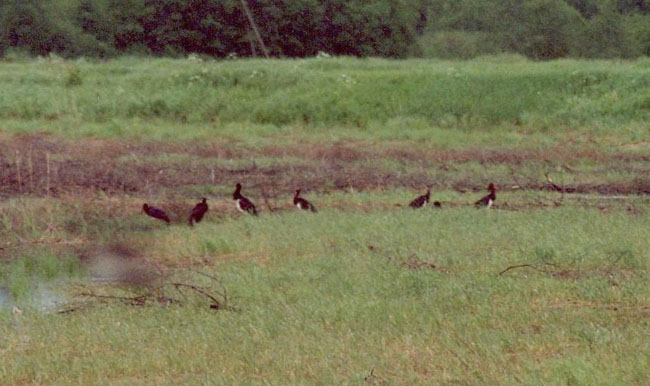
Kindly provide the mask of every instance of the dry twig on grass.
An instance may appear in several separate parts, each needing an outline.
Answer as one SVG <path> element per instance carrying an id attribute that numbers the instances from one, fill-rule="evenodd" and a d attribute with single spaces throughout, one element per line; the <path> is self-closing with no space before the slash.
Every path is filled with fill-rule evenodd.
<path id="1" fill-rule="evenodd" d="M 431 269 L 436 270 L 442 272 L 449 273 L 444 267 L 439 267 L 434 263 L 422 260 L 417 256 L 413 255 L 405 262 L 401 265 L 405 267 L 414 270 L 427 269 Z"/>
<path id="2" fill-rule="evenodd" d="M 497 276 L 501 276 L 512 270 L 523 268 L 529 268 L 547 275 L 562 279 L 576 279 L 595 276 L 605 277 L 612 286 L 619 286 L 617 280 L 629 280 L 635 276 L 633 270 L 622 267 L 615 268 L 618 263 L 626 256 L 624 255 L 619 255 L 606 266 L 580 270 L 563 267 L 553 263 L 546 262 L 541 266 L 548 267 L 552 267 L 552 269 L 545 269 L 536 264 L 526 263 L 512 265 L 499 272 Z"/>
<path id="3" fill-rule="evenodd" d="M 582 275 L 579 271 L 570 269 L 564 269 L 548 270 L 540 268 L 535 265 L 527 263 L 522 264 L 514 265 L 508 267 L 502 271 L 498 275 L 500 276 L 511 270 L 521 268 L 530 268 L 539 272 L 550 275 L 554 277 L 562 278 L 567 279 L 580 277 Z M 545 265 L 557 267 L 555 264 L 549 263 L 545 263 Z"/>
<path id="4" fill-rule="evenodd" d="M 383 384 L 386 382 L 383 378 L 378 376 L 374 374 L 375 368 L 374 366 L 366 377 L 364 377 L 364 381 L 370 384 Z"/>
<path id="5" fill-rule="evenodd" d="M 498 274 L 500 276 L 509 271 L 513 269 L 524 268 L 526 267 L 531 268 L 540 272 L 548 274 L 552 274 L 551 272 L 538 268 L 535 266 L 531 264 L 526 263 L 526 264 L 513 265 L 508 267 L 502 271 Z"/>
<path id="6" fill-rule="evenodd" d="M 130 306 L 142 307 L 149 304 L 168 305 L 172 304 L 182 306 L 192 303 L 202 303 L 202 299 L 207 301 L 207 305 L 210 309 L 235 311 L 237 309 L 230 305 L 230 300 L 227 293 L 220 280 L 215 276 L 192 270 L 186 271 L 200 275 L 211 280 L 208 285 L 199 285 L 197 277 L 188 277 L 192 282 L 182 282 L 161 274 L 156 280 L 159 284 L 155 286 L 119 287 L 131 293 L 123 295 L 99 294 L 85 286 L 83 291 L 76 295 L 80 297 L 93 300 L 76 305 L 70 305 L 57 313 L 63 314 L 77 311 L 101 304 L 119 303 Z M 170 294 L 170 289 L 179 295 L 175 297 Z M 192 298 L 192 294 L 198 296 Z"/>

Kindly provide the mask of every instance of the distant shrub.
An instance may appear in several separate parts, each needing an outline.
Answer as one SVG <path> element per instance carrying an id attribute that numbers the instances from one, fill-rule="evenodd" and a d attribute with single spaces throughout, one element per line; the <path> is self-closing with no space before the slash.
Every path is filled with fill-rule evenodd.
<path id="1" fill-rule="evenodd" d="M 525 3 L 523 9 L 524 15 L 520 32 L 512 36 L 521 43 L 513 42 L 514 46 L 518 47 L 518 51 L 523 53 L 532 58 L 539 59 L 551 59 L 568 56 L 573 53 L 574 42 L 580 34 L 581 16 L 576 10 L 561 0 L 533 0 Z"/>
<path id="2" fill-rule="evenodd" d="M 47 2 L 35 0 L 12 0 L 0 5 L 0 53 L 11 47 L 19 48 L 28 52 L 33 55 L 40 55 L 44 56 L 54 52 L 66 57 L 85 55 L 90 56 L 106 56 L 112 53 L 110 47 L 96 39 L 76 26 L 69 8 L 53 2 Z"/>
<path id="3" fill-rule="evenodd" d="M 614 10 L 613 6 L 604 8 L 595 16 L 587 22 L 584 33 L 582 36 L 581 55 L 586 57 L 595 58 L 610 58 L 624 56 L 628 56 L 629 52 L 628 45 L 625 37 L 623 21 L 623 16 Z"/>
<path id="4" fill-rule="evenodd" d="M 370 56 L 401 57 L 416 56 L 463 59 L 502 52 L 517 52 L 536 59 L 550 59 L 569 56 L 600 57 L 629 57 L 649 54 L 650 2 L 630 0 L 393 0 L 258 0 L 247 2 L 268 52 L 274 57 L 312 57 L 323 51 L 335 56 Z M 108 57 L 120 54 L 148 54 L 182 56 L 192 53 L 231 58 L 262 55 L 262 51 L 239 0 L 2 0 L 0 4 L 0 57 L 12 47 L 23 47 L 33 55 L 46 55 L 53 51 L 64 57 Z"/>
<path id="5" fill-rule="evenodd" d="M 650 17 L 636 14 L 624 18 L 623 24 L 625 39 L 628 43 L 630 54 L 630 56 L 650 56 Z"/>
<path id="6" fill-rule="evenodd" d="M 11 61 L 23 61 L 32 58 L 32 56 L 28 49 L 24 47 L 7 47 L 4 51 L 2 56 L 4 60 Z"/>
<path id="7" fill-rule="evenodd" d="M 428 33 L 419 38 L 418 43 L 422 57 L 433 57 L 450 59 L 455 58 L 468 59 L 483 55 L 499 53 L 503 51 L 495 40 L 493 35 L 489 33 L 476 31 L 437 31 L 439 32 Z"/>

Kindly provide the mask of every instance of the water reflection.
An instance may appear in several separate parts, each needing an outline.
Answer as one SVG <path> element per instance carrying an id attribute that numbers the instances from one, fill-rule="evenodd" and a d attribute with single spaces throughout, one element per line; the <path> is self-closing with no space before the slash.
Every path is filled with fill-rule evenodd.
<path id="1" fill-rule="evenodd" d="M 11 307 L 12 306 L 11 297 L 8 289 L 4 287 L 0 287 L 0 309 L 7 309 Z"/>
<path id="2" fill-rule="evenodd" d="M 0 282 L 0 310 L 10 310 L 14 307 L 50 312 L 58 311 L 70 305 L 75 296 L 69 292 L 73 283 L 83 283 L 89 285 L 111 285 L 146 286 L 161 276 L 153 266 L 147 264 L 134 252 L 124 247 L 103 248 L 99 247 L 85 252 L 71 263 L 54 257 L 49 262 L 44 259 L 19 261 L 9 268 L 5 277 L 17 279 L 13 281 Z M 59 272 L 53 272 L 55 266 Z"/>
<path id="3" fill-rule="evenodd" d="M 67 302 L 67 298 L 58 287 L 63 288 L 63 283 L 34 283 L 28 292 L 17 297 L 13 296 L 10 290 L 5 287 L 0 287 L 0 309 L 11 309 L 15 306 L 19 306 L 19 308 L 30 308 L 42 311 L 55 311 Z"/>

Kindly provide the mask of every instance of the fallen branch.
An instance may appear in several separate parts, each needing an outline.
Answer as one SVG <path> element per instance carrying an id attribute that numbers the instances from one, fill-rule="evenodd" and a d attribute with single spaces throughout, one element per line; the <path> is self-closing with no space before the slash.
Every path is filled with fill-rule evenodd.
<path id="1" fill-rule="evenodd" d="M 212 301 L 212 304 L 210 304 L 210 308 L 215 309 L 221 309 L 220 303 L 221 304 L 219 300 L 204 290 L 194 285 L 187 284 L 181 283 L 169 283 L 173 286 L 180 292 L 180 288 L 187 288 L 192 290 L 206 297 Z"/>
<path id="2" fill-rule="evenodd" d="M 120 301 L 126 304 L 136 306 L 144 306 L 148 302 L 162 303 L 171 304 L 182 304 L 182 302 L 176 299 L 164 296 L 154 296 L 151 294 L 143 294 L 135 296 L 123 296 L 101 295 L 95 294 L 91 292 L 87 293 L 83 293 L 78 295 L 81 296 L 88 297 L 106 300 L 115 300 Z"/>
<path id="3" fill-rule="evenodd" d="M 531 268 L 540 272 L 550 274 L 550 272 L 538 268 L 531 264 L 520 264 L 518 265 L 513 265 L 508 267 L 502 271 L 498 274 L 499 276 L 513 269 L 523 268 L 526 267 Z"/>
<path id="4" fill-rule="evenodd" d="M 366 377 L 364 377 L 364 381 L 370 384 L 381 384 L 385 383 L 385 380 L 381 377 L 378 376 L 374 374 L 375 368 L 374 366 Z"/>
<path id="5" fill-rule="evenodd" d="M 220 279 L 212 275 L 202 272 L 190 269 L 189 270 L 189 271 L 205 277 L 210 279 L 219 284 L 222 288 L 222 293 L 216 290 L 213 291 L 220 296 L 226 301 L 228 300 L 227 289 L 223 285 Z"/>
<path id="6" fill-rule="evenodd" d="M 408 268 L 412 269 L 417 270 L 425 268 L 431 269 L 435 269 L 437 268 L 436 264 L 429 262 L 421 260 L 419 257 L 415 256 L 411 256 L 406 262 L 402 263 L 402 265 Z"/>
<path id="7" fill-rule="evenodd" d="M 171 280 L 169 277 L 162 274 L 148 285 L 137 290 L 127 288 L 133 295 L 121 295 L 97 294 L 87 286 L 83 285 L 79 286 L 81 290 L 77 295 L 84 298 L 97 300 L 101 304 L 115 302 L 131 306 L 141 307 L 147 304 L 173 304 L 182 306 L 190 303 L 193 299 L 189 296 L 191 292 L 195 294 L 201 299 L 207 299 L 209 308 L 215 310 L 222 310 L 222 309 L 234 311 L 236 308 L 229 305 L 229 299 L 226 291 L 218 278 L 212 275 L 192 270 L 188 271 L 202 276 L 221 286 L 221 290 L 214 289 L 209 286 L 203 286 L 190 282 L 183 282 L 179 280 Z M 89 302 L 80 305 L 72 303 L 67 305 L 67 307 L 56 313 L 65 314 L 86 308 L 97 303 Z M 180 296 L 169 296 L 169 290 L 176 291 Z M 159 283 L 153 287 L 152 283 Z"/>
<path id="8" fill-rule="evenodd" d="M 521 264 L 509 266 L 498 274 L 500 276 L 509 271 L 514 269 L 523 268 L 530 268 L 539 272 L 544 273 L 550 275 L 554 277 L 558 277 L 567 279 L 580 277 L 581 273 L 575 270 L 561 268 L 553 271 L 543 269 L 536 266 L 532 264 L 524 263 L 526 264 Z M 546 263 L 544 264 L 559 268 L 556 264 L 550 263 Z"/>

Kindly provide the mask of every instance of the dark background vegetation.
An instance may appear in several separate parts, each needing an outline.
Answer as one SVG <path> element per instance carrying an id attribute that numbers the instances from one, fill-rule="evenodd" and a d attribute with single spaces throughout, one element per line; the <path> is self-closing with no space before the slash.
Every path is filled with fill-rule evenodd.
<path id="1" fill-rule="evenodd" d="M 650 54 L 650 0 L 247 0 L 270 54 L 277 57 L 295 57 L 312 56 L 322 51 L 330 54 L 360 56 L 469 58 L 480 55 L 506 52 L 519 53 L 535 59 L 549 59 L 571 56 L 594 58 L 635 57 Z M 193 53 L 222 57 L 230 55 L 253 56 L 261 53 L 242 7 L 241 0 L 0 0 L 0 55 L 32 54 L 43 55 L 53 52 L 66 57 L 110 57 L 123 54 L 182 55 Z"/>

